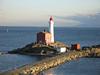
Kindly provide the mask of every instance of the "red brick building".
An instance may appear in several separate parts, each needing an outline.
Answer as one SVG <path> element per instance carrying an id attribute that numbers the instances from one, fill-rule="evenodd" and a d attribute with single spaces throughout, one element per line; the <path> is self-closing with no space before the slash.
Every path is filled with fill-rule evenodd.
<path id="1" fill-rule="evenodd" d="M 72 50 L 80 50 L 80 44 L 72 44 L 71 47 Z"/>
<path id="2" fill-rule="evenodd" d="M 37 33 L 37 43 L 47 44 L 47 45 L 51 43 L 51 33 L 47 32 L 41 32 Z"/>

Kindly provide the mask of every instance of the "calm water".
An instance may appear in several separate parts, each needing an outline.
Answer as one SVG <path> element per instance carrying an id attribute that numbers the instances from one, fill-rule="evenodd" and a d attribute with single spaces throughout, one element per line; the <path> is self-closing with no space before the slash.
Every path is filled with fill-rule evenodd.
<path id="1" fill-rule="evenodd" d="M 7 51 L 12 50 L 16 48 L 22 47 L 29 43 L 30 43 L 36 40 L 36 33 L 45 29 L 47 29 L 48 28 L 30 27 L 0 27 L 0 51 L 6 52 Z M 100 44 L 100 28 L 55 28 L 55 40 L 64 42 L 65 43 L 69 45 L 70 47 L 70 44 L 76 43 L 80 43 L 82 47 L 83 46 L 87 46 L 95 44 Z M 47 74 L 51 73 L 51 75 L 100 75 L 100 65 L 99 67 L 100 63 L 100 59 L 94 58 L 90 58 L 92 59 L 81 59 L 77 61 L 69 62 L 71 63 L 66 63 L 58 67 L 53 69 L 53 70 L 51 69 L 45 72 L 45 75 L 49 75 Z M 0 71 L 3 71 L 18 67 L 22 65 L 34 62 L 35 64 L 35 62 L 41 60 L 37 57 L 33 56 L 17 55 L 14 55 L 16 54 L 12 55 L 8 54 L 9 55 L 1 55 L 0 58 Z"/>
<path id="2" fill-rule="evenodd" d="M 0 71 L 12 70 L 10 69 L 14 68 L 13 69 L 19 66 L 25 65 L 25 64 L 34 62 L 34 63 L 39 60 L 38 59 L 37 57 L 26 56 L 24 55 L 18 55 L 14 54 L 10 55 L 11 54 L 7 54 L 5 55 L 1 55 L 0 58 Z"/>

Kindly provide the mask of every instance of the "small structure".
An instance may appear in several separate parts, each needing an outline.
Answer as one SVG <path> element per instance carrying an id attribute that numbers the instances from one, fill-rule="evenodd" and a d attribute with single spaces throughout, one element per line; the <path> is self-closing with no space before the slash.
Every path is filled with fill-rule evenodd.
<path id="1" fill-rule="evenodd" d="M 71 47 L 72 50 L 80 50 L 80 44 L 72 44 Z"/>
<path id="2" fill-rule="evenodd" d="M 67 51 L 66 48 L 67 47 L 55 47 L 56 51 L 59 53 L 65 53 Z"/>
<path id="3" fill-rule="evenodd" d="M 66 52 L 66 47 L 58 47 L 57 50 L 59 53 L 63 53 Z"/>
<path id="4" fill-rule="evenodd" d="M 51 33 L 44 31 L 45 32 L 41 32 L 37 33 L 37 43 L 46 44 L 47 45 L 51 43 Z"/>

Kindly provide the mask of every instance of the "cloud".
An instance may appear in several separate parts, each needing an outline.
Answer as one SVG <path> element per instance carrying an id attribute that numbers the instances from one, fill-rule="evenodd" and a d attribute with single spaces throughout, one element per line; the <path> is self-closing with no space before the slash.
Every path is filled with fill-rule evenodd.
<path id="1" fill-rule="evenodd" d="M 58 18 L 58 19 L 63 19 L 63 20 L 66 20 L 66 22 L 67 22 L 67 20 L 72 20 L 73 22 L 72 23 L 74 23 L 73 25 L 75 24 L 76 25 L 80 27 L 100 27 L 100 13 L 96 13 L 97 14 L 83 15 L 82 14 L 80 15 L 78 14 L 78 15 L 74 15 L 74 16 L 67 16 L 67 17 L 63 17 L 63 16 L 55 16 L 56 18 Z M 67 23 L 66 24 L 67 24 Z"/>
<path id="2" fill-rule="evenodd" d="M 74 27 L 80 24 L 78 23 L 80 22 L 73 20 L 69 19 L 65 20 L 67 19 L 56 19 L 55 22 L 55 26 L 60 27 L 65 27 L 63 26 L 68 27 Z"/>

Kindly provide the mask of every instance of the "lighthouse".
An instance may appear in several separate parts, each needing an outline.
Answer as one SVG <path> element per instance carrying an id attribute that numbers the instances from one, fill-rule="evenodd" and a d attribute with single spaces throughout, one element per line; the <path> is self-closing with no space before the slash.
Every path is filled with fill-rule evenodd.
<path id="1" fill-rule="evenodd" d="M 51 43 L 54 43 L 54 23 L 52 15 L 49 20 L 49 31 L 51 34 Z"/>
<path id="2" fill-rule="evenodd" d="M 37 33 L 37 43 L 39 43 L 49 45 L 52 43 L 54 43 L 54 23 L 52 15 L 49 20 L 49 32 L 45 31 L 44 31 Z"/>

